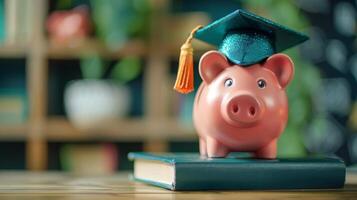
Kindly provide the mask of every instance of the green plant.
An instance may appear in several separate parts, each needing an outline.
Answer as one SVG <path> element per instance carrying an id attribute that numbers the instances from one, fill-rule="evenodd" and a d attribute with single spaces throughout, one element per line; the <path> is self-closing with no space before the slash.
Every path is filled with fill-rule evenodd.
<path id="1" fill-rule="evenodd" d="M 106 78 L 105 76 L 109 70 L 109 74 L 108 78 L 120 84 L 124 84 L 129 81 L 134 79 L 140 74 L 141 70 L 141 63 L 139 58 L 135 57 L 126 57 L 115 63 L 111 69 L 110 64 L 105 62 L 101 59 L 99 55 L 93 55 L 91 56 L 85 57 L 81 59 L 80 65 L 83 77 L 83 78 L 88 79 L 95 79 Z"/>
<path id="2" fill-rule="evenodd" d="M 144 37 L 147 35 L 149 27 L 150 11 L 148 0 L 90 0 L 91 5 L 92 9 L 92 15 L 96 30 L 96 34 L 100 39 L 106 43 L 108 47 L 114 50 L 121 48 L 124 43 L 131 37 Z"/>

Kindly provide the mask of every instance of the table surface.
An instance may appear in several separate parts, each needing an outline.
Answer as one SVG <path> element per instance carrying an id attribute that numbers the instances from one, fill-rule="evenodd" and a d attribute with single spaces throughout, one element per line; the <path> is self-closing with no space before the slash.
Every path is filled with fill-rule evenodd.
<path id="1" fill-rule="evenodd" d="M 143 184 L 130 181 L 128 177 L 128 173 L 120 173 L 115 175 L 105 176 L 78 176 L 64 173 L 52 172 L 39 173 L 29 172 L 0 171 L 0 199 L 34 199 L 39 200 L 46 199 L 54 199 L 58 200 L 63 199 L 98 199 L 102 200 L 121 199 L 186 199 L 220 199 L 224 200 L 229 199 L 299 199 L 333 199 L 357 199 L 357 173 L 347 173 L 346 184 L 344 188 L 332 190 L 295 190 L 273 191 L 251 191 L 247 190 L 239 191 L 208 191 L 186 192 L 175 192 Z"/>

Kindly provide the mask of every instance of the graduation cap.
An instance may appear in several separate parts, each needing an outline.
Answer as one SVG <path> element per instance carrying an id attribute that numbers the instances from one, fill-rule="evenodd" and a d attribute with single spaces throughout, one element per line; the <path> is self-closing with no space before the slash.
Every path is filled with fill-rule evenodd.
<path id="1" fill-rule="evenodd" d="M 307 40 L 307 36 L 267 19 L 241 9 L 239 9 L 224 17 L 219 19 L 204 27 L 202 26 L 197 26 L 191 33 L 181 48 L 178 73 L 174 89 L 182 93 L 188 93 L 193 91 L 193 56 L 192 39 L 195 38 L 208 43 L 217 47 L 219 51 L 225 55 L 230 62 L 245 67 L 262 61 L 274 54 L 285 50 L 301 43 Z"/>

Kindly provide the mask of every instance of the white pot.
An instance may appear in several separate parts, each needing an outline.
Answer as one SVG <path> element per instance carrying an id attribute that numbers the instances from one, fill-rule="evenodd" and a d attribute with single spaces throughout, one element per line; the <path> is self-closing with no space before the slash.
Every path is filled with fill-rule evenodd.
<path id="1" fill-rule="evenodd" d="M 77 128 L 86 129 L 94 128 L 102 123 L 123 117 L 128 114 L 130 106 L 130 93 L 128 88 L 124 86 L 120 86 L 110 81 L 104 80 L 95 80 L 85 79 L 70 82 L 65 89 L 64 99 L 65 109 L 69 119 Z"/>

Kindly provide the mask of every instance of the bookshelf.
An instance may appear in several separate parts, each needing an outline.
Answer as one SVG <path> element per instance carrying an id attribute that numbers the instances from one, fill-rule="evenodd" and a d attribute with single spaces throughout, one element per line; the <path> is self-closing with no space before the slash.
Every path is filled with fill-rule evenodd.
<path id="1" fill-rule="evenodd" d="M 4 45 L 0 47 L 0 58 L 26 58 L 26 76 L 29 99 L 29 114 L 27 123 L 12 125 L 0 125 L 0 140 L 20 140 L 26 142 L 26 161 L 28 170 L 43 170 L 47 169 L 48 147 L 48 142 L 55 141 L 143 141 L 145 151 L 167 151 L 167 141 L 192 141 L 197 137 L 192 128 L 186 128 L 177 121 L 170 113 L 170 99 L 173 94 L 170 73 L 170 59 L 178 56 L 179 50 L 172 48 L 165 44 L 167 33 L 165 33 L 168 26 L 170 0 L 149 0 L 153 9 L 150 37 L 148 43 L 138 40 L 129 41 L 125 46 L 117 51 L 112 51 L 106 48 L 100 41 L 93 39 L 78 41 L 70 46 L 63 45 L 59 46 L 50 42 L 46 37 L 44 25 L 48 13 L 48 0 L 33 0 L 32 12 L 37 14 L 32 17 L 33 30 L 29 44 Z M 137 55 L 144 58 L 146 62 L 144 73 L 144 115 L 139 117 L 107 122 L 93 130 L 79 130 L 74 127 L 65 116 L 48 116 L 47 112 L 48 100 L 47 86 L 49 77 L 48 72 L 48 59 L 75 59 L 97 51 L 104 58 L 117 59 L 125 55 Z"/>

